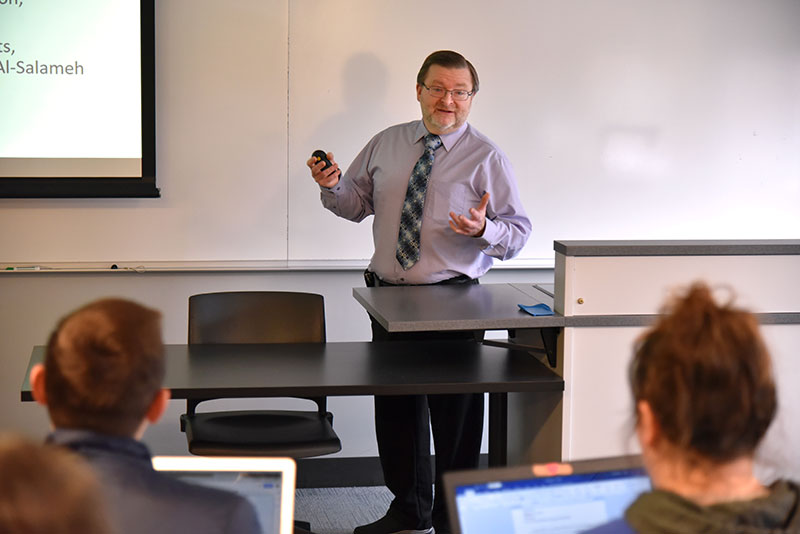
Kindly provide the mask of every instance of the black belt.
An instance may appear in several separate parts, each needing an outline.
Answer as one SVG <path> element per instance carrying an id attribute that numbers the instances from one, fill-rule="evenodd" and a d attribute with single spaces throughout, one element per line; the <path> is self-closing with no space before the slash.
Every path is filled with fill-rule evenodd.
<path id="1" fill-rule="evenodd" d="M 447 285 L 470 284 L 479 284 L 479 280 L 471 278 L 466 275 L 462 275 L 437 282 L 428 284 L 395 284 L 387 282 L 381 279 L 373 272 L 367 269 L 364 273 L 365 282 L 367 287 L 382 287 L 411 286 L 434 285 Z"/>

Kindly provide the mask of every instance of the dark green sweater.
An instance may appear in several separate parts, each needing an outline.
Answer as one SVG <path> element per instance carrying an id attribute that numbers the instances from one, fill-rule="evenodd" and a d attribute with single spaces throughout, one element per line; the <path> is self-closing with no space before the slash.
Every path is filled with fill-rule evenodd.
<path id="1" fill-rule="evenodd" d="M 706 506 L 701 506 L 670 492 L 657 490 L 641 495 L 626 511 L 625 518 L 629 526 L 639 534 L 765 534 L 800 533 L 800 487 L 792 482 L 781 480 L 771 485 L 769 495 L 754 500 L 729 502 Z"/>

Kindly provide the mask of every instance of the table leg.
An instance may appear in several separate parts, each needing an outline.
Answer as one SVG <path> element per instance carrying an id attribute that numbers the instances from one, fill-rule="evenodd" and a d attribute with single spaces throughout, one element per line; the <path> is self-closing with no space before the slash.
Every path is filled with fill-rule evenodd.
<path id="1" fill-rule="evenodd" d="M 507 393 L 489 393 L 489 419 L 488 442 L 488 459 L 489 467 L 506 466 L 507 462 Z"/>

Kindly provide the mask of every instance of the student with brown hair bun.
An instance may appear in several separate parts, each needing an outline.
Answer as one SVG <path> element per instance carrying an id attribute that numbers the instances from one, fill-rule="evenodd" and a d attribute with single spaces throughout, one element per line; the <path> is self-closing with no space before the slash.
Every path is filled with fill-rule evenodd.
<path id="1" fill-rule="evenodd" d="M 100 488 L 89 466 L 78 456 L 60 447 L 40 445 L 14 435 L 0 436 L 0 534 L 110 534 L 111 530 Z"/>
<path id="2" fill-rule="evenodd" d="M 729 304 L 717 304 L 707 286 L 696 282 L 684 296 L 673 301 L 665 310 L 665 315 L 638 342 L 630 368 L 630 382 L 636 412 L 636 433 L 642 449 L 644 463 L 655 489 L 639 497 L 626 511 L 625 518 L 593 529 L 592 534 L 630 533 L 649 534 L 674 533 L 693 534 L 744 533 L 748 534 L 800 532 L 800 487 L 783 479 L 765 487 L 754 475 L 754 453 L 773 419 L 777 408 L 776 390 L 770 358 L 753 315 Z"/>

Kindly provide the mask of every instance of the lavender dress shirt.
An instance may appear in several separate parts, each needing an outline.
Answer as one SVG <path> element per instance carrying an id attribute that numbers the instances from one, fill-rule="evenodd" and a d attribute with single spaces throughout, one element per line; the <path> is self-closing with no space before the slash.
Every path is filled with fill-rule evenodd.
<path id="1" fill-rule="evenodd" d="M 390 127 L 374 136 L 354 160 L 337 185 L 330 189 L 321 187 L 321 198 L 323 206 L 338 216 L 357 222 L 374 214 L 373 230 L 374 252 L 369 266 L 382 280 L 395 284 L 429 284 L 462 275 L 477 279 L 491 268 L 494 258 L 505 260 L 518 255 L 531 233 L 531 223 L 522 206 L 513 170 L 508 159 L 494 143 L 467 123 L 457 131 L 440 136 L 444 145 L 437 150 L 428 185 L 421 231 L 420 260 L 406 272 L 394 257 L 402 208 L 411 171 L 424 150 L 424 136 L 428 133 L 422 121 L 418 120 Z M 449 226 L 450 211 L 469 216 L 469 208 L 478 206 L 485 191 L 490 193 L 484 234 L 480 237 L 469 237 L 455 233 Z"/>

